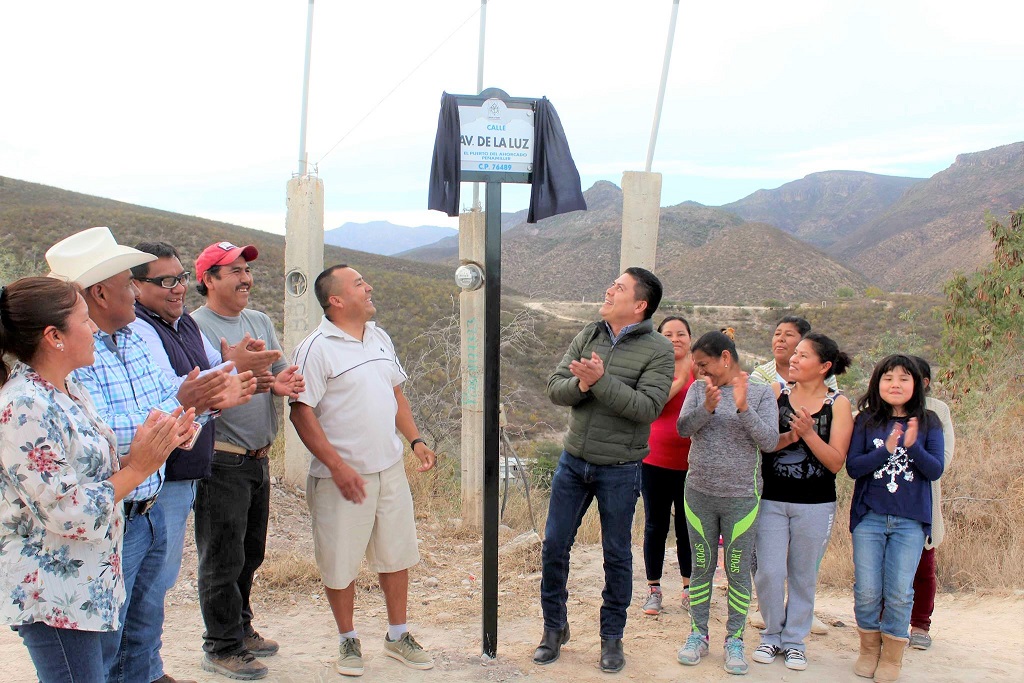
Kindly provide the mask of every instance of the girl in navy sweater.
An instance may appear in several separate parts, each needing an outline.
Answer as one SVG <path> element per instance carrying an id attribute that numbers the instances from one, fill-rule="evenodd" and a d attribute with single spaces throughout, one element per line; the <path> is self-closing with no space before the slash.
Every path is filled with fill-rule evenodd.
<path id="1" fill-rule="evenodd" d="M 867 393 L 860 400 L 846 466 L 855 483 L 850 516 L 855 572 L 855 611 L 860 638 L 860 655 L 853 669 L 858 676 L 873 677 L 878 683 L 898 680 L 904 651 L 908 641 L 910 616 L 913 600 L 913 579 L 931 523 L 931 481 L 940 478 L 944 468 L 942 426 L 936 414 L 926 410 L 922 378 L 915 362 L 905 355 L 892 355 L 882 360 L 873 371 Z"/>

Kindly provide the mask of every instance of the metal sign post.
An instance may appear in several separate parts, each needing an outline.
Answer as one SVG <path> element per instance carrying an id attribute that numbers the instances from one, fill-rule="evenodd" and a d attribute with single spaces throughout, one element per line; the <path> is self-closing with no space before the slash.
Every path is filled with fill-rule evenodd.
<path id="1" fill-rule="evenodd" d="M 484 450 L 482 556 L 482 651 L 484 656 L 494 658 L 497 653 L 498 590 L 499 462 L 500 435 L 499 416 L 500 381 L 501 234 L 501 185 L 506 182 L 527 183 L 532 182 L 534 135 L 534 114 L 536 99 L 512 98 L 499 89 L 490 88 L 475 96 L 456 95 L 459 108 L 461 141 L 461 181 L 485 183 L 485 261 L 483 265 L 485 296 L 483 416 L 484 420 Z"/>

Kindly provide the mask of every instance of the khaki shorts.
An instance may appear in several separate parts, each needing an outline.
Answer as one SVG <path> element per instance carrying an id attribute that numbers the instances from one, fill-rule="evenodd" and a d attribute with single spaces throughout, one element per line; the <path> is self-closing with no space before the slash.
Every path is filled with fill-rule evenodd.
<path id="1" fill-rule="evenodd" d="M 332 589 L 345 589 L 356 579 L 364 554 L 371 570 L 378 573 L 394 573 L 417 565 L 419 558 L 412 499 L 402 460 L 380 473 L 364 475 L 366 498 L 358 506 L 344 498 L 331 478 L 307 477 L 307 502 L 311 511 L 315 558 L 325 586 Z"/>

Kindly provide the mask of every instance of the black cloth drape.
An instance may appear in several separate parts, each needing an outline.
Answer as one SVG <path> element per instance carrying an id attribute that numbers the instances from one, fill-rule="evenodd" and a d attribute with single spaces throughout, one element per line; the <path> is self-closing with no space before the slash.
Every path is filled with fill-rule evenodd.
<path id="1" fill-rule="evenodd" d="M 581 180 L 573 159 L 558 114 L 546 96 L 537 102 L 535 114 L 535 151 L 530 205 L 527 222 L 534 223 L 548 217 L 572 211 L 587 209 L 581 186 Z"/>
<path id="2" fill-rule="evenodd" d="M 452 217 L 459 215 L 460 172 L 460 120 L 456 96 L 443 92 L 441 103 L 430 174 L 428 197 L 428 209 L 441 211 Z"/>

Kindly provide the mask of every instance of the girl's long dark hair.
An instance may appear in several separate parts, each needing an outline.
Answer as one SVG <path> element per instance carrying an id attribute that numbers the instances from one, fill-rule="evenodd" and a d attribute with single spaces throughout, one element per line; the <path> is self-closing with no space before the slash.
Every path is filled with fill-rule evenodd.
<path id="1" fill-rule="evenodd" d="M 879 387 L 882 376 L 896 368 L 901 368 L 912 377 L 914 389 L 912 397 L 904 406 L 907 418 L 916 417 L 919 421 L 919 429 L 922 434 L 927 431 L 927 413 L 922 376 L 918 365 L 911 357 L 901 354 L 895 354 L 882 359 L 874 368 L 867 391 L 858 401 L 857 406 L 860 413 L 871 425 L 886 425 L 893 417 L 892 406 L 884 401 L 880 395 Z"/>

